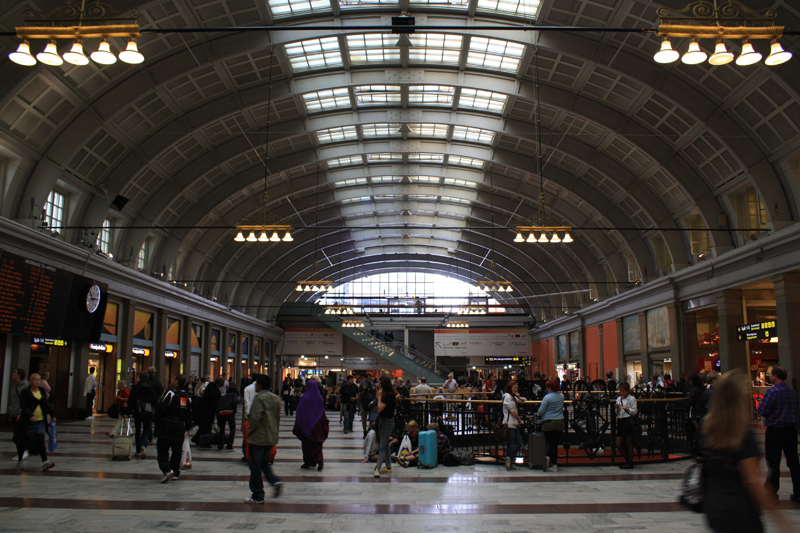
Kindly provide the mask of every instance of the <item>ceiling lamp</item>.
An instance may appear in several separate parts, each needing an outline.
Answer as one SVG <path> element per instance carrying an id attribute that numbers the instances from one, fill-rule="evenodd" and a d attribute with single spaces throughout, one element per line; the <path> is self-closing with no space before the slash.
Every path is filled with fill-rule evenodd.
<path id="1" fill-rule="evenodd" d="M 9 53 L 9 57 L 13 62 L 23 66 L 34 66 L 37 62 L 36 58 L 31 55 L 30 50 L 29 41 L 25 39 L 18 45 L 17 51 Z"/>
<path id="2" fill-rule="evenodd" d="M 274 231 L 272 235 L 269 239 L 272 242 L 280 242 L 281 240 L 279 236 L 278 235 L 277 231 Z"/>
<path id="3" fill-rule="evenodd" d="M 58 54 L 56 40 L 51 38 L 46 45 L 44 50 L 36 55 L 37 60 L 47 65 L 54 66 L 59 66 L 63 64 L 63 59 Z"/>
<path id="4" fill-rule="evenodd" d="M 138 50 L 138 49 L 135 37 L 130 37 L 127 46 L 125 50 L 119 53 L 119 59 L 124 62 L 130 64 L 139 64 L 144 61 L 144 57 Z"/>
<path id="5" fill-rule="evenodd" d="M 251 242 L 256 242 L 257 240 L 257 239 L 254 232 L 252 231 L 251 230 L 247 238 L 246 237 L 246 241 Z"/>
<path id="6" fill-rule="evenodd" d="M 237 242 L 242 242 L 246 240 L 250 242 L 260 242 L 264 243 L 271 242 L 294 242 L 290 232 L 291 226 L 287 225 L 253 224 L 249 225 L 237 225 L 236 228 L 238 231 L 237 238 L 233 239 Z M 244 232 L 248 232 L 254 238 L 240 239 L 238 238 Z M 282 240 L 277 232 L 286 232 Z M 255 234 L 259 234 L 259 238 L 255 238 Z M 269 237 L 266 235 L 270 233 L 273 234 Z"/>
<path id="7" fill-rule="evenodd" d="M 544 232 L 542 232 L 537 242 L 541 243 L 545 243 L 549 242 Z"/>
<path id="8" fill-rule="evenodd" d="M 525 240 L 520 232 L 517 232 L 517 234 L 514 240 L 514 242 L 521 243 L 519 242 L 524 242 L 524 240 Z"/>
<path id="9" fill-rule="evenodd" d="M 773 39 L 771 43 L 771 50 L 770 54 L 765 61 L 765 65 L 773 66 L 778 65 L 784 63 L 790 59 L 793 55 L 791 52 L 785 51 L 777 40 L 778 39 Z"/>
<path id="10" fill-rule="evenodd" d="M 89 58 L 85 55 L 81 39 L 76 39 L 69 51 L 63 54 L 63 60 L 71 64 L 81 66 L 89 64 Z"/>
<path id="11" fill-rule="evenodd" d="M 552 243 L 557 243 L 561 242 L 561 240 L 558 235 L 558 234 L 554 232 L 552 237 L 550 241 Z"/>
<path id="12" fill-rule="evenodd" d="M 569 243 L 573 242 L 573 240 L 568 231 L 565 235 L 564 239 L 561 241 L 564 243 Z"/>
<path id="13" fill-rule="evenodd" d="M 259 242 L 266 242 L 269 240 L 266 234 L 266 232 L 262 231 L 258 239 Z"/>
<path id="14" fill-rule="evenodd" d="M 284 242 L 293 242 L 294 239 L 292 237 L 289 231 L 286 231 L 286 233 L 282 240 Z"/>
<path id="15" fill-rule="evenodd" d="M 459 320 L 457 321 L 449 321 L 446 323 L 446 327 L 449 328 L 468 328 L 469 326 L 468 322 Z"/>
<path id="16" fill-rule="evenodd" d="M 108 39 L 104 37 L 101 41 L 97 50 L 90 55 L 91 59 L 98 64 L 107 65 L 116 63 L 117 59 L 110 50 L 110 45 Z"/>
<path id="17" fill-rule="evenodd" d="M 246 239 L 245 238 L 243 235 L 242 231 L 239 231 L 237 235 L 234 239 L 234 241 L 239 242 L 245 242 Z"/>
<path id="18" fill-rule="evenodd" d="M 531 243 L 536 242 L 536 239 L 534 234 L 532 233 L 530 233 L 526 241 L 526 242 Z"/>
<path id="19" fill-rule="evenodd" d="M 763 56 L 759 53 L 755 51 L 749 39 L 743 39 L 742 52 L 736 59 L 736 64 L 742 66 L 748 66 L 759 62 Z"/>
<path id="20" fill-rule="evenodd" d="M 305 292 L 325 292 L 332 288 L 332 281 L 297 281 L 297 286 L 296 290 L 299 291 L 301 290 Z"/>
<path id="21" fill-rule="evenodd" d="M 295 290 L 299 292 L 302 292 L 303 290 L 303 286 L 301 285 L 297 285 L 296 289 Z"/>
<path id="22" fill-rule="evenodd" d="M 723 39 L 718 39 L 715 47 L 715 51 L 708 60 L 710 64 L 717 66 L 722 65 L 729 63 L 734 60 L 734 54 L 728 51 L 727 50 L 725 45 Z"/>
<path id="23" fill-rule="evenodd" d="M 688 64 L 692 65 L 701 63 L 706 61 L 708 55 L 700 49 L 699 44 L 695 38 L 692 38 L 690 42 L 688 51 L 682 56 L 681 60 L 684 64 Z"/>
<path id="24" fill-rule="evenodd" d="M 661 44 L 661 49 L 654 55 L 654 59 L 657 63 L 666 64 L 674 62 L 679 59 L 680 55 L 677 51 L 673 49 L 669 37 L 664 37 Z"/>

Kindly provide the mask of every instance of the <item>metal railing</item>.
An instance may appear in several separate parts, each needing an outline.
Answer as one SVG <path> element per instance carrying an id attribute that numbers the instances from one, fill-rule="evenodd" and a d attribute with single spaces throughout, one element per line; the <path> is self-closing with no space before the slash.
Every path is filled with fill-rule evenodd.
<path id="1" fill-rule="evenodd" d="M 404 399 L 400 412 L 404 422 L 415 420 L 423 430 L 432 422 L 436 422 L 448 437 L 453 448 L 472 451 L 480 461 L 488 462 L 504 462 L 506 442 L 497 442 L 493 429 L 502 415 L 502 401 L 478 398 L 462 400 Z M 623 462 L 623 458 L 616 446 L 617 421 L 614 400 L 606 395 L 590 394 L 576 394 L 572 400 L 565 400 L 564 410 L 565 428 L 559 454 L 559 464 L 611 464 Z M 693 427 L 688 419 L 688 398 L 638 399 L 639 414 L 635 422 L 634 459 L 638 462 L 657 462 L 687 457 L 695 448 Z M 536 430 L 535 414 L 541 401 L 529 401 L 520 406 L 519 411 L 522 423 L 520 428 L 526 448 L 529 433 Z M 517 454 L 524 458 L 528 452 L 524 448 Z"/>

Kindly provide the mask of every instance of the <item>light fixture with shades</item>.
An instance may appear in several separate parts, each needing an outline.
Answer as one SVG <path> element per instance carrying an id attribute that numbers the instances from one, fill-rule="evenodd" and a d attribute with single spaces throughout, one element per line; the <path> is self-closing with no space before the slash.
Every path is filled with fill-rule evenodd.
<path id="1" fill-rule="evenodd" d="M 285 224 L 279 224 L 267 223 L 278 218 L 268 210 L 269 196 L 265 193 L 262 199 L 263 206 L 260 214 L 258 216 L 261 218 L 262 224 L 244 224 L 236 226 L 237 234 L 233 241 L 238 242 L 257 242 L 266 243 L 271 242 L 275 243 L 280 242 L 294 242 L 290 232 L 293 226 Z M 283 239 L 279 234 L 283 233 Z"/>
<path id="2" fill-rule="evenodd" d="M 446 324 L 447 329 L 448 328 L 469 328 L 469 326 L 468 322 L 461 320 L 449 320 Z"/>
<path id="3" fill-rule="evenodd" d="M 456 313 L 459 315 L 483 315 L 487 314 L 486 306 L 461 306 L 456 309 Z"/>
<path id="4" fill-rule="evenodd" d="M 341 325 L 346 328 L 363 328 L 365 324 L 361 321 L 346 321 Z"/>
<path id="5" fill-rule="evenodd" d="M 657 10 L 657 14 L 661 19 L 658 29 L 658 36 L 662 37 L 661 48 L 654 56 L 655 62 L 663 64 L 676 62 L 680 54 L 672 48 L 672 38 L 690 38 L 688 49 L 681 58 L 684 64 L 693 65 L 702 63 L 706 61 L 715 66 L 725 65 L 733 61 L 735 55 L 727 50 L 724 39 L 742 39 L 742 51 L 735 61 L 738 66 L 752 65 L 761 61 L 763 55 L 755 49 L 751 41 L 771 39 L 771 52 L 764 64 L 772 66 L 779 65 L 791 59 L 792 54 L 784 50 L 777 41 L 783 36 L 784 26 L 776 26 L 777 11 L 772 8 L 757 10 L 748 7 L 742 3 L 730 0 L 695 0 L 681 9 L 662 7 Z M 709 57 L 700 47 L 699 39 L 714 39 L 716 43 L 714 53 Z"/>
<path id="6" fill-rule="evenodd" d="M 145 57 L 138 51 L 136 39 L 141 33 L 138 23 L 139 9 L 134 9 L 121 16 L 107 5 L 101 1 L 81 2 L 79 7 L 75 2 L 68 1 L 47 11 L 28 9 L 21 14 L 28 25 L 15 27 L 16 35 L 22 41 L 15 52 L 10 53 L 9 57 L 14 63 L 25 66 L 34 66 L 38 62 L 52 66 L 59 66 L 65 62 L 78 66 L 86 65 L 90 62 L 84 51 L 83 44 L 84 39 L 100 38 L 100 42 L 97 49 L 90 56 L 93 62 L 103 65 L 110 65 L 116 62 L 117 58 L 111 50 L 110 38 L 121 37 L 128 39 L 127 48 L 119 53 L 119 60 L 129 64 L 141 64 Z M 30 40 L 48 40 L 43 50 L 34 57 L 30 52 Z M 69 51 L 64 53 L 63 57 L 58 55 L 57 39 L 66 39 L 73 42 Z"/>
<path id="7" fill-rule="evenodd" d="M 329 306 L 325 308 L 324 314 L 331 315 L 354 315 L 354 309 L 350 306 Z"/>

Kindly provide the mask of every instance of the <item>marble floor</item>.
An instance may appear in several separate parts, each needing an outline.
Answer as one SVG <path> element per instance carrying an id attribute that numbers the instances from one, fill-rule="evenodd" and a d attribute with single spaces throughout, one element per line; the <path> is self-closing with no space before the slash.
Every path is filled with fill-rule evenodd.
<path id="1" fill-rule="evenodd" d="M 361 431 L 344 435 L 336 413 L 331 413 L 331 434 L 325 445 L 325 470 L 302 470 L 299 441 L 291 435 L 292 421 L 284 417 L 274 470 L 284 481 L 284 494 L 276 500 L 268 497 L 264 505 L 248 505 L 248 469 L 241 459 L 240 438 L 236 439 L 234 452 L 193 448 L 193 468 L 183 472 L 179 480 L 163 485 L 152 445 L 146 460 L 111 461 L 111 439 L 104 434 L 114 426 L 109 418 L 59 423 L 59 449 L 50 455 L 57 467 L 42 474 L 38 456 L 27 459 L 24 472 L 16 471 L 10 433 L 0 432 L 0 531 L 60 532 L 203 531 L 240 530 L 285 533 L 324 532 L 505 532 L 522 533 L 543 531 L 615 532 L 640 531 L 689 533 L 707 531 L 702 515 L 687 512 L 677 505 L 674 495 L 687 462 L 641 465 L 629 472 L 613 467 L 568 466 L 553 474 L 525 468 L 509 472 L 499 465 L 480 465 L 426 470 L 394 466 L 394 472 L 379 479 L 372 478 L 373 465 L 361 463 Z M 781 507 L 800 532 L 800 506 L 788 500 L 792 485 L 786 470 L 782 475 Z M 768 531 L 775 531 L 767 519 Z"/>

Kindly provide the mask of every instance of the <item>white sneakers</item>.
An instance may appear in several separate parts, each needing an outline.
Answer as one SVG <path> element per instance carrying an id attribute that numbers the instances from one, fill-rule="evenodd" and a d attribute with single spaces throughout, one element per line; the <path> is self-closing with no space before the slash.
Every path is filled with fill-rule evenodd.
<path id="1" fill-rule="evenodd" d="M 168 471 L 170 472 L 165 473 L 160 482 L 161 484 L 168 483 L 172 478 L 173 480 L 174 475 L 175 475 L 173 471 Z"/>
<path id="2" fill-rule="evenodd" d="M 29 456 L 29 454 L 27 450 L 25 451 L 24 451 L 22 459 L 23 461 L 27 459 Z M 13 462 L 14 461 L 18 461 L 16 453 L 10 460 Z"/>
<path id="3" fill-rule="evenodd" d="M 377 468 L 375 469 L 374 470 L 374 474 L 373 474 L 375 478 L 381 478 L 379 470 Z"/>
<path id="4" fill-rule="evenodd" d="M 85 420 L 94 420 L 94 416 L 88 416 L 90 417 L 86 417 Z"/>
<path id="5" fill-rule="evenodd" d="M 43 462 L 42 463 L 41 469 L 44 473 L 50 469 L 56 465 L 53 461 L 45 461 Z"/>
<path id="6" fill-rule="evenodd" d="M 558 468 L 557 465 L 553 465 L 546 469 L 547 472 L 558 472 Z"/>

